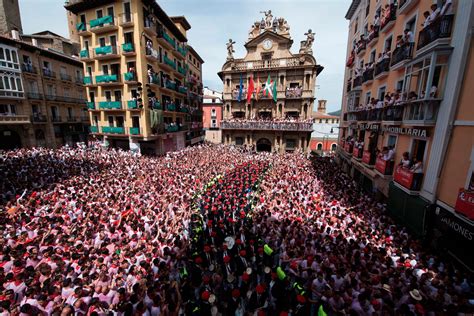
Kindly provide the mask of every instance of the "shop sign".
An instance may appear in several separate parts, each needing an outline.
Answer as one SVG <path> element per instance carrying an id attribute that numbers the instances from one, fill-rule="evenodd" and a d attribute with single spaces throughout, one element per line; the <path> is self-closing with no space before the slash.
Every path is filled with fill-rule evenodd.
<path id="1" fill-rule="evenodd" d="M 457 199 L 455 206 L 455 210 L 469 218 L 470 220 L 474 220 L 474 192 L 472 191 L 468 191 L 463 188 L 462 187 L 459 191 Z"/>
<path id="2" fill-rule="evenodd" d="M 439 225 L 452 231 L 461 236 L 465 239 L 469 241 L 473 241 L 474 237 L 474 227 L 471 225 L 455 216 L 454 214 L 443 209 L 438 206 L 436 208 L 436 215 L 437 215 L 436 219 Z"/>
<path id="3" fill-rule="evenodd" d="M 358 126 L 358 130 L 365 130 L 378 131 L 380 126 L 379 124 L 373 124 L 365 123 L 363 124 L 359 124 Z"/>
<path id="4" fill-rule="evenodd" d="M 427 131 L 426 129 L 410 128 L 399 127 L 391 126 L 384 126 L 382 130 L 385 132 L 403 135 L 407 135 L 417 137 L 426 137 L 428 136 Z"/>

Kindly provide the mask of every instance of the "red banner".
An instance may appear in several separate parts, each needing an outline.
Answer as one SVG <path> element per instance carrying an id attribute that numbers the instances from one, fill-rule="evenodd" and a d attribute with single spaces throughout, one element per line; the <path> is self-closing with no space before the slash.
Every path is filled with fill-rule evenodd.
<path id="1" fill-rule="evenodd" d="M 370 165 L 371 155 L 372 154 L 368 151 L 364 151 L 362 160 L 363 162 L 364 163 Z"/>
<path id="2" fill-rule="evenodd" d="M 398 165 L 395 171 L 394 178 L 395 182 L 396 182 L 408 189 L 412 188 L 413 178 L 414 177 L 413 172 L 412 172 L 408 169 L 404 168 Z"/>
<path id="3" fill-rule="evenodd" d="M 378 157 L 376 160 L 375 169 L 380 172 L 380 173 L 385 174 L 386 169 L 387 165 L 387 161 L 382 159 L 383 158 Z"/>
<path id="4" fill-rule="evenodd" d="M 462 188 L 459 191 L 457 199 L 455 206 L 455 210 L 469 218 L 470 220 L 474 220 L 474 192 L 465 190 L 466 189 Z"/>
<path id="5" fill-rule="evenodd" d="M 353 145 L 349 143 L 346 143 L 344 147 L 345 151 L 349 153 L 352 153 L 352 149 Z"/>
<path id="6" fill-rule="evenodd" d="M 359 155 L 359 153 L 360 149 L 357 147 L 353 149 L 353 156 L 355 156 L 357 158 L 361 157 Z"/>

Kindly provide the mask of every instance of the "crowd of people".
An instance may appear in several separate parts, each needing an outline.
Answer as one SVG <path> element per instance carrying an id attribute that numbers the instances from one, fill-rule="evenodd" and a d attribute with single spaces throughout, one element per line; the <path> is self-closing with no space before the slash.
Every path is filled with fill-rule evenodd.
<path id="1" fill-rule="evenodd" d="M 255 119 L 251 119 L 237 118 L 227 119 L 221 123 L 223 128 L 233 128 L 256 129 L 266 129 L 289 130 L 310 130 L 312 127 L 313 119 L 301 119 L 289 116 L 285 118 L 279 118 L 263 117 Z"/>
<path id="2" fill-rule="evenodd" d="M 326 158 L 310 159 L 300 152 L 286 154 L 254 153 L 225 145 L 201 145 L 157 158 L 111 149 L 97 148 L 23 149 L 0 153 L 0 315 L 310 315 L 450 315 L 473 312 L 472 276 L 451 262 L 431 253 L 404 228 L 394 224 L 386 213 L 385 206 L 360 190 L 353 180 L 339 171 L 333 160 Z"/>

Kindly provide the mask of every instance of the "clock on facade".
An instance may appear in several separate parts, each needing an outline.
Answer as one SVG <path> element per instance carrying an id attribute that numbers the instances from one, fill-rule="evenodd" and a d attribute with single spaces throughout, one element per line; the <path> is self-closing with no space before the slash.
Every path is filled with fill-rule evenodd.
<path id="1" fill-rule="evenodd" d="M 268 50 L 272 48 L 273 44 L 272 40 L 268 39 L 266 39 L 263 43 L 263 48 L 266 50 Z"/>

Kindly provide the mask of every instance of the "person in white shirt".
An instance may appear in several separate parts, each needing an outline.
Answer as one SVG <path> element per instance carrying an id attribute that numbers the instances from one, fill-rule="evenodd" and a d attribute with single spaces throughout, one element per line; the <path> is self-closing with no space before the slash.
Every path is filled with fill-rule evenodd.
<path id="1" fill-rule="evenodd" d="M 452 0 L 443 0 L 443 4 L 440 13 L 441 16 L 449 15 L 453 15 L 453 7 Z"/>

